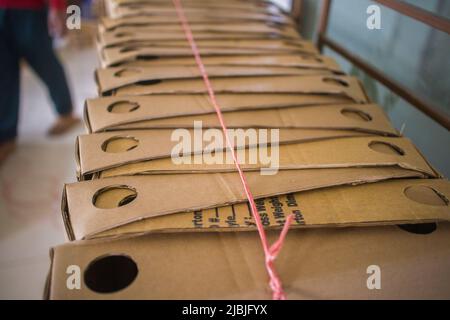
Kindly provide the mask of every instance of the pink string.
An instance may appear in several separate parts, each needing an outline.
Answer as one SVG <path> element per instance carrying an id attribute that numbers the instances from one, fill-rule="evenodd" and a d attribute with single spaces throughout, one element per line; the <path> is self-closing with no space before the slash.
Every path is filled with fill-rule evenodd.
<path id="1" fill-rule="evenodd" d="M 255 220 L 260 239 L 262 244 L 265 256 L 265 266 L 270 279 L 269 284 L 272 291 L 274 300 L 282 300 L 286 299 L 283 289 L 281 281 L 275 269 L 274 262 L 282 247 L 289 228 L 294 218 L 292 214 L 288 216 L 278 239 L 272 246 L 269 245 L 263 225 L 252 194 L 245 176 L 240 166 L 235 153 L 234 146 L 227 133 L 227 128 L 225 124 L 221 109 L 216 99 L 214 92 L 204 65 L 201 58 L 200 53 L 195 41 L 186 17 L 180 0 L 172 0 L 176 9 L 178 17 L 191 48 L 197 64 L 200 70 L 211 101 L 214 107 L 224 134 L 227 145 L 231 152 L 235 164 L 245 191 L 246 196 L 250 204 L 252 214 Z"/>

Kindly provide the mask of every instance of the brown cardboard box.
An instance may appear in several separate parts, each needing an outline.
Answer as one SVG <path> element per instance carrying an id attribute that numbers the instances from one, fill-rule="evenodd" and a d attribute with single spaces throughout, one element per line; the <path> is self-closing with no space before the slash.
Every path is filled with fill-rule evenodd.
<path id="1" fill-rule="evenodd" d="M 236 55 L 240 54 L 257 55 L 297 54 L 318 56 L 318 52 L 311 42 L 298 40 L 266 39 L 254 39 L 247 37 L 241 39 L 233 33 L 229 33 L 216 35 L 214 32 L 200 32 L 197 36 L 196 42 L 198 46 L 202 51 L 202 55 L 206 56 L 217 55 Z M 189 56 L 188 51 L 190 47 L 183 34 L 172 32 L 164 33 L 164 30 L 157 34 L 150 34 L 147 30 L 143 29 L 138 31 L 131 29 L 130 31 L 126 30 L 122 30 L 112 33 L 101 34 L 97 45 L 100 50 L 115 49 L 119 49 L 123 52 L 131 51 L 133 49 L 146 49 L 146 54 L 150 53 L 161 52 L 160 56 Z M 164 50 L 168 51 L 166 54 Z"/>
<path id="2" fill-rule="evenodd" d="M 83 236 L 104 231 L 117 226 L 143 219 L 183 212 L 190 212 L 245 202 L 247 198 L 242 187 L 238 174 L 234 172 L 226 173 L 176 174 L 124 176 L 80 182 L 65 185 L 63 196 L 63 215 L 69 236 L 78 239 Z M 381 181 L 399 178 L 422 178 L 427 176 L 418 171 L 404 169 L 397 167 L 374 166 L 367 168 L 332 168 L 289 170 L 280 170 L 276 175 L 263 175 L 259 172 L 246 171 L 246 178 L 254 196 L 257 199 L 278 195 L 344 185 L 354 185 Z M 443 190 L 439 192 L 449 198 Z"/>
<path id="3" fill-rule="evenodd" d="M 390 126 L 389 121 L 383 121 L 383 113 L 379 107 L 374 105 L 341 105 L 341 108 L 333 106 L 317 106 L 310 108 L 306 107 L 302 108 L 295 107 L 291 108 L 257 110 L 243 111 L 234 111 L 225 113 L 224 116 L 228 128 L 294 128 L 317 129 L 341 129 L 361 131 L 381 135 L 396 135 L 396 131 Z M 193 128 L 196 122 L 201 122 L 203 127 L 208 128 L 220 128 L 220 124 L 215 114 L 182 116 L 141 121 L 117 126 L 118 129 L 125 129 L 172 128 Z M 374 114 L 374 118 L 370 117 Z"/>
<path id="4" fill-rule="evenodd" d="M 318 51 L 311 42 L 298 39 L 285 40 L 273 38 L 263 39 L 240 39 L 233 36 L 234 33 L 228 34 L 216 34 L 212 31 L 201 31 L 205 36 L 196 40 L 197 47 L 202 50 L 202 55 L 207 56 L 212 54 L 211 49 L 224 49 L 223 55 L 234 53 L 230 49 L 235 49 L 238 54 L 240 49 L 252 49 L 251 55 L 274 54 L 288 54 L 286 53 L 309 55 L 318 55 Z M 137 30 L 134 28 L 123 28 L 119 31 L 103 33 L 100 34 L 100 41 L 104 41 L 106 45 L 104 51 L 109 47 L 127 49 L 131 47 L 136 48 L 148 49 L 160 47 L 165 48 L 171 48 L 190 49 L 189 42 L 184 38 L 175 36 L 180 32 L 172 31 L 168 28 L 156 34 L 154 26 L 149 28 L 141 28 Z M 136 37 L 141 35 L 146 37 L 155 34 L 157 36 L 142 40 L 132 40 L 139 43 L 133 45 L 122 44 L 124 37 Z M 215 34 L 210 40 L 206 36 L 208 33 Z M 221 55 L 220 51 L 215 51 L 215 55 Z M 173 51 L 174 55 L 178 52 Z"/>
<path id="5" fill-rule="evenodd" d="M 357 138 L 338 139 L 276 145 L 278 154 L 276 159 L 263 159 L 260 155 L 274 156 L 274 151 L 271 143 L 265 145 L 251 144 L 247 150 L 250 142 L 246 139 L 234 141 L 241 167 L 245 171 L 259 171 L 263 168 L 267 169 L 274 168 L 281 170 L 306 169 L 394 166 L 423 173 L 430 176 L 438 176 L 409 140 L 404 138 L 356 137 Z M 125 175 L 144 174 L 212 172 L 232 172 L 236 169 L 229 151 L 224 152 L 225 144 L 221 142 L 219 148 L 214 145 L 205 149 L 204 142 L 193 146 L 188 150 L 180 150 L 177 146 L 178 140 L 168 143 L 156 144 L 153 140 L 143 139 L 146 135 L 134 135 L 131 131 L 129 135 L 119 136 L 114 136 L 102 141 L 93 135 L 87 135 L 79 139 L 78 144 L 79 150 L 77 154 L 79 166 L 79 176 L 86 178 L 93 174 L 98 174 L 102 177 Z M 173 160 L 175 150 L 183 153 Z M 208 157 L 208 163 L 204 158 Z"/>
<path id="6" fill-rule="evenodd" d="M 200 79 L 202 76 L 197 66 L 165 66 L 161 67 L 143 68 L 145 67 L 114 67 L 103 69 L 97 69 L 96 76 L 103 90 L 111 90 L 115 88 L 119 88 L 129 86 L 136 83 L 162 81 L 190 79 Z M 305 69 L 294 68 L 276 67 L 242 66 L 208 66 L 208 73 L 209 77 L 214 78 L 248 77 L 255 76 L 268 76 L 297 75 L 301 76 L 314 75 L 332 75 L 329 71 L 325 70 Z"/>
<path id="7" fill-rule="evenodd" d="M 371 104 L 347 105 L 336 105 L 293 107 L 271 109 L 249 110 L 223 112 L 223 116 L 228 128 L 292 128 L 315 129 L 339 129 L 360 131 L 379 135 L 394 136 L 398 134 L 391 124 L 380 107 Z M 184 112 L 189 113 L 188 109 L 178 108 L 180 115 L 176 116 L 174 111 L 169 117 L 161 115 L 166 111 L 172 111 L 165 105 L 167 109 L 161 111 L 159 116 L 155 111 L 153 118 L 148 112 L 148 118 L 126 122 L 127 113 L 123 118 L 119 115 L 107 116 L 98 121 L 102 123 L 115 118 L 119 122 L 105 126 L 115 130 L 169 128 L 194 128 L 200 121 L 203 128 L 222 128 L 215 112 L 202 114 L 182 115 Z M 135 104 L 122 101 L 118 107 L 136 106 Z M 100 118 L 95 116 L 89 125 L 94 124 L 94 128 L 99 126 L 95 121 Z M 195 112 L 195 108 L 189 109 Z"/>
<path id="8" fill-rule="evenodd" d="M 218 233 L 181 233 L 155 234 L 134 238 L 111 241 L 94 240 L 69 243 L 55 248 L 51 252 L 52 264 L 47 289 L 47 297 L 51 299 L 270 299 L 271 295 L 260 242 L 255 232 L 222 232 Z M 283 248 L 275 263 L 288 299 L 450 299 L 450 228 L 448 223 L 440 223 L 434 232 L 427 234 L 414 234 L 394 226 L 374 227 L 302 229 L 289 231 Z M 70 273 L 66 273 L 69 266 L 79 266 L 81 273 L 81 290 L 68 290 L 67 283 L 71 283 Z M 369 290 L 367 284 L 372 271 L 369 266 L 378 267 L 381 274 L 381 290 Z M 279 232 L 269 232 L 269 238 L 272 242 Z M 419 231 L 424 230 L 432 224 L 413 228 Z"/>
<path id="9" fill-rule="evenodd" d="M 398 223 L 423 223 L 428 221 L 449 220 L 448 198 L 440 192 L 449 188 L 448 181 L 438 180 L 396 180 L 357 186 L 343 186 L 318 190 L 314 190 L 266 198 L 257 200 L 256 204 L 264 227 L 270 229 L 282 228 L 288 215 L 294 215 L 294 221 L 290 228 L 313 227 L 372 226 Z M 102 232 L 92 234 L 85 238 L 118 237 L 133 236 L 156 232 L 233 231 L 255 230 L 255 222 L 247 202 L 233 205 L 198 211 L 157 217 L 124 224 Z M 102 201 L 117 201 L 116 195 L 105 197 Z M 372 205 L 368 206 L 368 200 Z"/>
<path id="10" fill-rule="evenodd" d="M 342 120 L 355 129 L 371 129 L 377 128 L 377 132 L 384 131 L 393 132 L 390 124 L 384 125 L 388 121 L 382 110 L 374 105 L 356 105 L 350 98 L 332 95 L 272 94 L 217 94 L 216 99 L 221 108 L 222 113 L 227 117 L 228 113 L 235 111 L 249 111 L 263 109 L 273 109 L 295 107 L 300 107 L 295 112 L 302 112 L 302 118 L 295 120 L 300 124 L 304 116 L 314 123 L 321 123 L 320 127 L 327 125 L 342 128 L 334 122 L 342 124 Z M 207 95 L 201 94 L 179 94 L 175 95 L 125 96 L 106 97 L 95 99 L 86 100 L 84 115 L 85 124 L 89 132 L 96 132 L 116 129 L 120 126 L 138 128 L 142 122 L 155 120 L 204 115 L 215 115 L 216 112 Z M 319 110 L 333 116 L 333 120 L 318 115 Z M 315 110 L 313 106 L 321 106 Z M 146 123 L 149 128 L 151 123 Z"/>
<path id="11" fill-rule="evenodd" d="M 90 135 L 83 135 L 79 137 L 76 142 L 76 150 L 77 172 L 79 179 L 90 179 L 86 175 L 80 176 L 81 172 L 81 165 L 79 140 L 83 140 L 82 144 L 88 148 L 101 148 L 106 141 L 110 148 L 115 146 L 121 149 L 124 146 L 129 146 L 125 149 L 133 148 L 136 144 L 136 140 L 143 141 L 152 142 L 150 149 L 162 154 L 169 154 L 176 143 L 170 141 L 173 131 L 172 129 L 149 129 L 147 130 L 134 130 L 130 132 L 125 131 L 101 133 Z M 370 136 L 370 134 L 358 131 L 344 130 L 316 129 L 287 129 L 281 128 L 279 131 L 279 137 L 278 141 L 281 145 L 285 144 L 341 138 Z M 194 129 L 187 129 L 191 136 L 194 136 Z M 272 141 L 270 135 L 268 137 L 268 144 Z"/>
<path id="12" fill-rule="evenodd" d="M 289 214 L 294 214 L 294 222 L 291 228 L 310 227 L 330 227 L 359 226 L 446 221 L 450 220 L 449 199 L 450 185 L 448 181 L 437 179 L 412 179 L 408 180 L 395 180 L 356 186 L 342 186 L 317 190 L 313 190 L 262 198 L 256 201 L 263 225 L 267 228 L 281 228 Z M 111 210 L 121 203 L 126 207 L 125 200 L 133 202 L 136 191 L 124 187 L 109 189 L 103 193 L 98 194 L 94 201 L 99 210 L 94 213 L 91 209 L 82 212 L 76 207 L 72 214 L 68 213 L 65 217 L 66 228 L 69 239 L 89 239 L 105 237 L 120 237 L 159 232 L 171 232 L 214 231 L 218 232 L 255 230 L 255 222 L 247 202 L 201 210 L 191 211 L 148 217 L 132 218 L 132 214 L 124 212 L 123 220 L 114 224 L 103 215 L 110 215 Z"/>
<path id="13" fill-rule="evenodd" d="M 291 26 L 272 26 L 259 23 L 245 23 L 217 24 L 213 23 L 209 25 L 205 24 L 194 25 L 192 32 L 196 40 L 231 39 L 239 39 L 238 34 L 245 35 L 246 38 L 253 39 L 273 39 L 274 37 L 286 40 L 299 40 L 300 38 L 297 31 Z M 157 26 L 157 29 L 153 26 L 147 27 L 145 26 L 132 28 L 126 27 L 118 28 L 111 30 L 100 31 L 97 37 L 98 43 L 101 48 L 120 45 L 136 43 L 148 41 L 179 40 L 185 40 L 186 38 L 182 28 L 178 22 L 178 24 Z M 310 42 L 304 41 L 304 47 L 308 46 L 313 53 L 319 53 Z"/>
<path id="14" fill-rule="evenodd" d="M 356 103 L 367 103 L 368 99 L 363 90 L 359 82 L 356 78 L 347 76 L 319 76 L 299 76 L 241 77 L 227 78 L 223 77 L 219 78 L 211 77 L 210 82 L 217 94 L 228 93 L 292 94 L 321 95 L 330 95 L 339 97 L 343 96 L 353 100 Z M 127 82 L 125 78 L 123 82 L 124 86 L 117 86 L 117 77 L 113 75 L 109 77 L 96 78 L 100 95 L 118 95 L 122 96 L 160 94 L 206 94 L 207 90 L 202 79 L 191 79 L 163 80 L 155 79 L 147 81 L 141 81 L 134 84 L 125 85 Z"/>
<path id="15" fill-rule="evenodd" d="M 238 1 L 231 1 L 184 1 L 183 4 L 185 10 L 200 9 L 209 9 L 210 11 L 218 13 L 223 12 L 233 12 L 237 11 L 242 12 L 260 13 L 263 14 L 265 13 L 280 14 L 281 10 L 272 3 L 268 2 Z M 106 1 L 107 10 L 110 16 L 114 16 L 122 8 L 128 9 L 143 10 L 147 8 L 153 12 L 158 12 L 158 15 L 164 12 L 165 8 L 174 10 L 173 3 L 166 1 L 153 2 L 149 1 L 144 2 L 137 0 L 132 1 L 118 2 L 112 1 Z"/>
<path id="16" fill-rule="evenodd" d="M 205 66 L 253 66 L 268 67 L 272 66 L 279 67 L 291 67 L 307 69 L 312 69 L 327 70 L 337 74 L 342 74 L 341 70 L 333 58 L 321 56 L 285 54 L 245 55 L 220 55 L 216 56 L 203 56 L 202 60 Z M 154 56 L 148 53 L 146 47 L 119 47 L 115 48 L 106 48 L 101 51 L 100 58 L 102 67 L 121 66 L 137 67 L 174 66 L 195 66 L 196 62 L 193 56 L 181 57 L 168 57 Z"/>
<path id="17" fill-rule="evenodd" d="M 188 7 L 184 9 L 185 16 L 194 24 L 200 22 L 226 22 L 233 21 L 237 22 L 256 21 L 264 23 L 272 23 L 288 25 L 293 24 L 292 18 L 275 10 L 262 10 L 259 12 L 231 8 L 218 10 L 213 10 L 207 7 Z M 179 23 L 175 12 L 173 6 L 149 5 L 135 7 L 131 6 L 118 6 L 110 14 L 111 21 L 115 21 L 122 18 L 124 22 L 131 20 L 133 24 L 140 20 L 145 24 L 149 22 L 163 24 L 172 23 Z M 104 24 L 108 25 L 108 21 Z M 135 18 L 142 18 L 138 20 Z"/>

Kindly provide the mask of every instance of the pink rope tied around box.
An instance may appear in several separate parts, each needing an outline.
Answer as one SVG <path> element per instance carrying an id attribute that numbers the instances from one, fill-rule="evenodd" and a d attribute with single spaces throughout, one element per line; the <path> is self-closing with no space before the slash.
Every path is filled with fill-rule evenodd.
<path id="1" fill-rule="evenodd" d="M 273 245 L 269 245 L 262 221 L 246 178 L 243 171 L 239 165 L 233 143 L 230 139 L 227 133 L 227 128 L 219 105 L 217 101 L 205 67 L 202 61 L 199 50 L 197 46 L 180 0 L 172 0 L 175 7 L 180 22 L 186 37 L 189 43 L 196 62 L 201 74 L 209 95 L 211 102 L 214 107 L 224 134 L 227 146 L 230 150 L 234 162 L 251 208 L 251 212 L 254 218 L 265 255 L 265 266 L 270 279 L 269 284 L 272 291 L 273 300 L 282 300 L 286 299 L 283 289 L 281 281 L 275 269 L 274 262 L 282 248 L 286 236 L 289 228 L 292 223 L 294 217 L 292 214 L 288 216 L 278 239 Z"/>

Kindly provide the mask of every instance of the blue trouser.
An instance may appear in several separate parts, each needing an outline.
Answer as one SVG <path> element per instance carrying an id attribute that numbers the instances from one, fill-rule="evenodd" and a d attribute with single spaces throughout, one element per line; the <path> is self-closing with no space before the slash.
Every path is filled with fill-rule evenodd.
<path id="1" fill-rule="evenodd" d="M 33 70 L 46 85 L 54 105 L 59 115 L 66 115 L 72 112 L 72 102 L 66 78 L 64 71 L 53 50 L 52 41 L 48 33 L 47 18 L 47 10 L 0 9 L 0 143 L 17 137 L 17 130 L 19 114 L 20 76 L 20 59 L 24 58 Z"/>

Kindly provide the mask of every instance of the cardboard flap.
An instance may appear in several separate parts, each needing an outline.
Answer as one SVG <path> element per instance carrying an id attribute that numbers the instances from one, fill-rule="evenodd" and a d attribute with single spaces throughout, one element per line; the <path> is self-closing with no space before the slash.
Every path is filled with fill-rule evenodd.
<path id="1" fill-rule="evenodd" d="M 202 60 L 205 66 L 249 66 L 272 67 L 292 67 L 310 69 L 317 69 L 328 70 L 338 74 L 343 73 L 337 63 L 331 57 L 322 57 L 310 55 L 276 54 L 270 54 L 264 55 L 227 55 L 223 54 L 215 56 L 213 55 L 206 55 L 202 56 Z M 101 55 L 101 63 L 103 67 L 120 66 L 154 67 L 159 66 L 178 66 L 197 65 L 193 56 L 181 57 L 154 56 L 147 53 L 145 48 L 137 47 L 114 47 L 103 49 Z"/>
<path id="2" fill-rule="evenodd" d="M 223 33 L 207 32 L 206 31 L 196 33 L 196 40 L 203 55 L 207 56 L 211 55 L 250 54 L 248 55 L 289 54 L 318 55 L 319 53 L 312 43 L 295 39 L 274 39 L 271 37 L 267 38 L 251 34 Z M 121 48 L 128 51 L 139 48 L 146 49 L 145 54 L 165 56 L 187 56 L 186 51 L 189 47 L 184 34 L 175 32 L 162 33 L 156 33 L 129 31 L 124 31 L 120 32 L 99 35 L 99 41 L 97 45 L 100 50 L 105 50 L 109 48 Z M 278 41 L 280 46 L 268 45 L 260 42 L 273 42 Z M 222 49 L 223 53 L 217 50 Z M 164 50 L 169 50 L 165 54 Z"/>
<path id="3" fill-rule="evenodd" d="M 138 67 L 120 67 L 101 69 L 97 69 L 96 76 L 101 86 L 102 91 L 109 91 L 129 85 L 137 83 L 143 83 L 170 80 L 203 78 L 197 66 L 163 66 L 150 68 Z M 303 75 L 320 74 L 327 75 L 331 72 L 324 70 L 275 67 L 243 66 L 208 66 L 207 70 L 209 77 L 224 77 L 247 76 L 260 76 L 283 75 Z"/>
<path id="4" fill-rule="evenodd" d="M 295 31 L 295 26 L 291 25 L 285 26 L 267 23 L 253 22 L 250 21 L 241 23 L 237 23 L 234 21 L 227 21 L 229 22 L 218 23 L 212 22 L 198 23 L 192 24 L 191 29 L 192 32 L 212 32 L 219 36 L 223 33 L 257 33 L 267 33 L 275 30 L 288 32 Z M 163 23 L 156 26 L 148 25 L 133 25 L 135 24 L 125 25 L 112 30 L 99 30 L 99 35 L 111 35 L 124 33 L 137 34 L 157 34 L 156 30 L 162 33 L 179 33 L 184 34 L 184 30 L 180 22 L 176 23 Z M 298 32 L 295 40 L 300 40 L 301 38 Z M 151 17 L 145 20 L 151 21 Z M 132 19 L 126 19 L 132 22 Z"/>
<path id="5" fill-rule="evenodd" d="M 247 198 L 242 187 L 238 173 L 208 173 L 202 174 L 127 176 L 94 180 L 68 184 L 65 187 L 66 200 L 62 201 L 67 205 L 63 209 L 63 215 L 70 220 L 76 239 L 141 219 L 183 212 L 189 212 L 245 202 Z M 418 172 L 392 167 L 375 167 L 371 168 L 356 168 L 284 170 L 270 176 L 251 171 L 246 173 L 246 179 L 256 199 L 277 195 L 342 185 L 374 182 L 397 178 L 419 178 L 424 176 Z"/>
<path id="6" fill-rule="evenodd" d="M 243 170 L 257 170 L 277 165 L 280 170 L 322 168 L 385 166 L 397 166 L 410 170 L 414 170 L 432 176 L 437 176 L 409 140 L 404 138 L 393 138 L 363 137 L 359 138 L 338 139 L 282 145 L 277 148 L 279 152 L 276 164 L 262 162 L 260 154 L 274 156 L 271 146 L 246 149 L 244 145 L 237 145 L 242 142 L 248 145 L 249 141 L 245 139 L 235 143 L 237 148 L 243 149 L 237 152 Z M 216 151 L 214 155 L 202 155 L 204 146 L 191 146 L 191 152 L 183 149 L 184 155 L 175 164 L 171 157 L 172 148 L 168 153 L 163 154 L 160 149 L 153 147 L 153 141 L 145 140 L 139 140 L 139 136 L 131 132 L 125 136 L 114 136 L 94 146 L 84 142 L 91 139 L 89 135 L 80 138 L 81 174 L 83 175 L 112 168 L 105 176 L 124 175 L 158 172 L 178 173 L 195 172 L 218 172 L 235 171 L 235 167 L 228 152 Z M 169 148 L 180 143 L 176 140 L 166 142 Z M 202 157 L 208 156 L 210 164 L 206 164 Z M 133 148 L 129 148 L 129 140 L 138 143 L 133 144 Z M 250 146 L 256 147 L 257 143 Z M 194 158 L 191 154 L 197 154 Z"/>
<path id="7" fill-rule="evenodd" d="M 194 23 L 197 15 L 202 13 L 207 14 L 212 18 L 217 19 L 228 17 L 232 19 L 235 13 L 239 15 L 244 20 L 251 20 L 257 15 L 280 15 L 282 14 L 278 7 L 271 3 L 266 3 L 262 5 L 261 3 L 240 2 L 218 1 L 209 1 L 207 2 L 183 2 L 186 6 L 185 10 L 190 23 Z M 115 3 L 107 2 L 106 4 L 110 17 L 116 17 L 124 12 L 137 11 L 147 16 L 156 12 L 160 16 L 165 16 L 163 15 L 176 11 L 172 3 L 167 1 L 158 3 L 156 3 L 137 1 L 133 3 Z"/>
<path id="8" fill-rule="evenodd" d="M 256 21 L 264 23 L 270 22 L 280 24 L 294 24 L 290 17 L 283 14 L 275 14 L 267 12 L 252 12 L 231 8 L 223 10 L 212 11 L 210 8 L 200 7 L 195 8 L 189 7 L 184 9 L 184 12 L 190 23 L 194 24 L 200 22 L 208 22 L 235 21 L 239 22 L 250 21 Z M 176 13 L 172 7 L 166 7 L 150 5 L 138 7 L 129 7 L 123 6 L 115 8 L 111 14 L 110 17 L 114 19 L 125 18 L 125 24 L 130 18 L 139 17 L 148 19 L 140 19 L 136 20 L 143 24 L 148 23 L 160 24 L 175 23 L 179 23 Z M 107 21 L 105 25 L 110 25 Z"/>
<path id="9" fill-rule="evenodd" d="M 211 78 L 210 81 L 216 93 L 237 93 L 292 94 L 304 94 L 344 96 L 351 99 L 356 103 L 367 103 L 368 99 L 357 78 L 346 76 L 275 76 L 267 77 L 261 76 L 259 77 L 214 78 Z M 154 82 L 149 82 L 132 85 L 112 90 L 102 90 L 103 85 L 99 82 L 99 90 L 104 95 L 109 95 L 113 94 L 122 96 L 127 95 L 173 94 L 194 93 L 206 94 L 207 90 L 202 79 L 190 79 L 188 80 L 170 80 Z"/>
<path id="10" fill-rule="evenodd" d="M 275 54 L 280 51 L 287 50 L 297 51 L 298 50 L 307 53 L 318 53 L 318 51 L 310 41 L 305 41 L 298 39 L 283 40 L 281 39 L 222 39 L 201 39 L 196 41 L 197 46 L 199 49 L 208 48 L 229 48 L 256 49 L 264 51 L 267 53 L 273 52 Z M 144 54 L 147 48 L 152 47 L 190 47 L 189 42 L 186 40 L 179 40 L 147 42 L 138 43 L 132 48 L 143 50 Z M 124 46 L 125 49 L 130 47 Z"/>
<path id="11" fill-rule="evenodd" d="M 215 109 L 211 104 L 207 95 L 194 94 L 190 95 L 165 95 L 118 97 L 106 97 L 87 100 L 84 109 L 86 125 L 92 133 L 116 128 L 121 125 L 131 125 L 143 121 L 197 115 L 215 114 Z M 320 106 L 324 109 L 317 110 L 332 110 L 332 105 L 336 105 L 334 113 L 340 113 L 339 118 L 354 119 L 357 127 L 368 125 L 372 126 L 375 122 L 378 130 L 392 132 L 390 124 L 379 126 L 387 121 L 385 116 L 381 109 L 373 105 L 354 105 L 350 99 L 342 97 L 306 95 L 248 94 L 217 94 L 216 98 L 224 114 L 235 111 L 246 111 L 266 109 L 295 107 L 304 108 L 314 106 Z M 327 122 L 322 116 L 311 119 L 314 123 Z M 305 108 L 305 113 L 314 112 L 314 108 L 309 111 Z M 358 110 L 363 112 L 358 116 Z M 303 120 L 298 119 L 299 124 Z"/>
<path id="12" fill-rule="evenodd" d="M 333 59 L 320 57 L 306 47 L 297 45 L 275 50 L 270 49 L 256 48 L 249 45 L 249 47 L 223 46 L 219 45 L 202 47 L 202 60 L 205 65 L 250 66 L 255 66 L 266 67 L 270 66 L 279 67 L 295 67 L 313 69 L 320 69 L 329 70 L 338 73 L 342 73 L 337 64 Z M 183 41 L 171 41 L 161 42 L 155 41 L 101 49 L 100 54 L 101 62 L 103 67 L 115 66 L 126 63 L 139 67 L 156 67 L 181 65 L 196 65 L 195 59 L 189 49 Z M 202 41 L 199 41 L 201 46 Z"/>
<path id="13" fill-rule="evenodd" d="M 379 135 L 397 135 L 396 130 L 391 125 L 381 108 L 375 105 L 331 105 L 329 106 L 316 106 L 292 107 L 272 109 L 224 112 L 224 118 L 228 128 L 294 128 L 317 129 L 341 129 L 362 131 Z M 118 129 L 138 129 L 161 128 L 194 128 L 195 124 L 201 122 L 203 128 L 221 128 L 216 114 L 210 113 L 208 114 L 172 117 L 150 120 L 144 120 L 127 124 L 120 124 L 115 127 Z"/>
<path id="14" fill-rule="evenodd" d="M 257 23 L 253 24 L 249 23 L 247 24 L 217 24 L 193 26 L 192 31 L 196 41 L 204 39 L 217 40 L 224 37 L 235 38 L 234 34 L 243 34 L 253 38 L 269 38 L 278 37 L 286 39 L 301 39 L 295 29 L 289 26 L 270 26 Z M 158 28 L 150 27 L 144 27 L 142 31 L 138 28 L 125 28 L 125 30 L 104 31 L 98 34 L 98 39 L 101 46 L 104 47 L 119 45 L 135 42 L 173 40 L 185 40 L 186 37 L 179 23 L 174 25 L 158 26 Z M 319 52 L 311 45 L 309 47 L 314 53 Z"/>
<path id="15" fill-rule="evenodd" d="M 394 224 L 420 223 L 450 220 L 450 210 L 447 199 L 441 190 L 449 195 L 450 185 L 446 180 L 395 180 L 357 186 L 347 186 L 302 192 L 261 199 L 257 202 L 259 212 L 266 228 L 282 228 L 288 215 L 292 214 L 296 217 L 290 228 L 309 227 L 366 226 Z M 92 238 L 109 237 L 121 237 L 156 232 L 210 231 L 214 230 L 218 231 L 229 230 L 239 231 L 255 229 L 255 222 L 247 203 L 218 208 L 146 219 L 127 224 L 92 236 Z M 370 194 L 370 201 L 366 198 Z"/>
<path id="16" fill-rule="evenodd" d="M 277 10 L 278 8 L 276 5 L 268 1 L 260 1 L 248 0 L 244 1 L 238 0 L 216 1 L 206 0 L 183 0 L 183 2 L 187 8 L 205 8 L 214 9 L 212 8 L 221 9 L 245 9 L 258 11 L 261 10 Z M 145 0 L 147 1 L 139 0 L 110 0 L 109 3 L 112 7 L 127 7 L 144 8 L 148 6 L 153 6 L 174 8 L 172 3 L 165 0 Z"/>
<path id="17" fill-rule="evenodd" d="M 78 136 L 76 140 L 76 152 L 77 172 L 79 180 L 85 180 L 88 175 L 86 174 L 81 175 L 81 172 L 86 172 L 86 169 L 81 170 L 82 162 L 89 161 L 84 159 L 91 152 L 98 152 L 107 146 L 107 141 L 112 141 L 116 147 L 120 147 L 124 145 L 128 145 L 127 149 L 139 144 L 139 141 L 151 141 L 151 146 L 149 149 L 151 153 L 160 157 L 163 155 L 170 155 L 172 149 L 176 143 L 170 140 L 174 130 L 168 129 L 158 129 L 156 130 L 150 129 L 148 130 L 138 130 L 102 133 Z M 370 136 L 370 134 L 356 131 L 342 130 L 318 129 L 282 129 L 279 130 L 279 142 L 281 145 L 286 144 L 298 143 L 340 138 L 359 137 Z M 83 161 L 80 156 L 80 139 L 83 150 L 90 152 L 83 155 Z M 186 131 L 192 136 L 195 134 L 193 128 Z M 269 134 L 267 142 L 271 142 L 271 138 Z"/>
<path id="18" fill-rule="evenodd" d="M 323 98 L 293 95 L 229 95 L 225 94 L 216 96 L 228 127 L 290 127 L 344 129 L 366 130 L 375 133 L 387 135 L 397 135 L 383 111 L 377 105 L 369 104 L 332 104 L 328 96 Z M 208 97 L 204 95 L 162 95 L 164 96 L 107 97 L 96 99 L 87 100 L 85 108 L 87 126 L 94 132 L 117 128 L 137 128 L 170 127 L 175 128 L 184 127 L 193 128 L 193 121 L 201 120 L 204 127 L 219 127 L 217 116 L 214 108 L 210 103 Z"/>
<path id="19" fill-rule="evenodd" d="M 98 240 L 74 242 L 55 247 L 54 254 L 50 299 L 145 299 L 222 299 L 226 300 L 245 299 L 271 299 L 271 292 L 268 287 L 263 253 L 257 232 L 230 232 L 226 233 L 196 233 L 156 234 L 112 241 Z M 450 295 L 450 224 L 441 222 L 433 233 L 425 234 L 413 234 L 394 226 L 362 228 L 330 228 L 299 230 L 290 230 L 276 263 L 278 272 L 282 278 L 287 299 L 447 299 Z M 127 274 L 126 287 L 107 294 L 98 292 L 98 288 L 83 285 L 80 290 L 68 290 L 66 282 L 67 276 L 67 265 L 78 265 L 86 278 L 90 272 L 101 275 L 105 282 L 115 276 Z M 375 264 L 382 267 L 382 290 L 368 290 L 366 284 L 368 276 L 367 267 Z M 138 272 L 136 277 L 129 277 L 130 271 L 129 264 L 121 264 L 118 269 L 115 264 L 108 264 L 107 258 L 113 255 L 135 264 Z M 96 272 L 95 263 L 112 267 L 113 274 Z M 270 243 L 276 240 L 279 234 L 279 230 L 267 233 Z"/>

